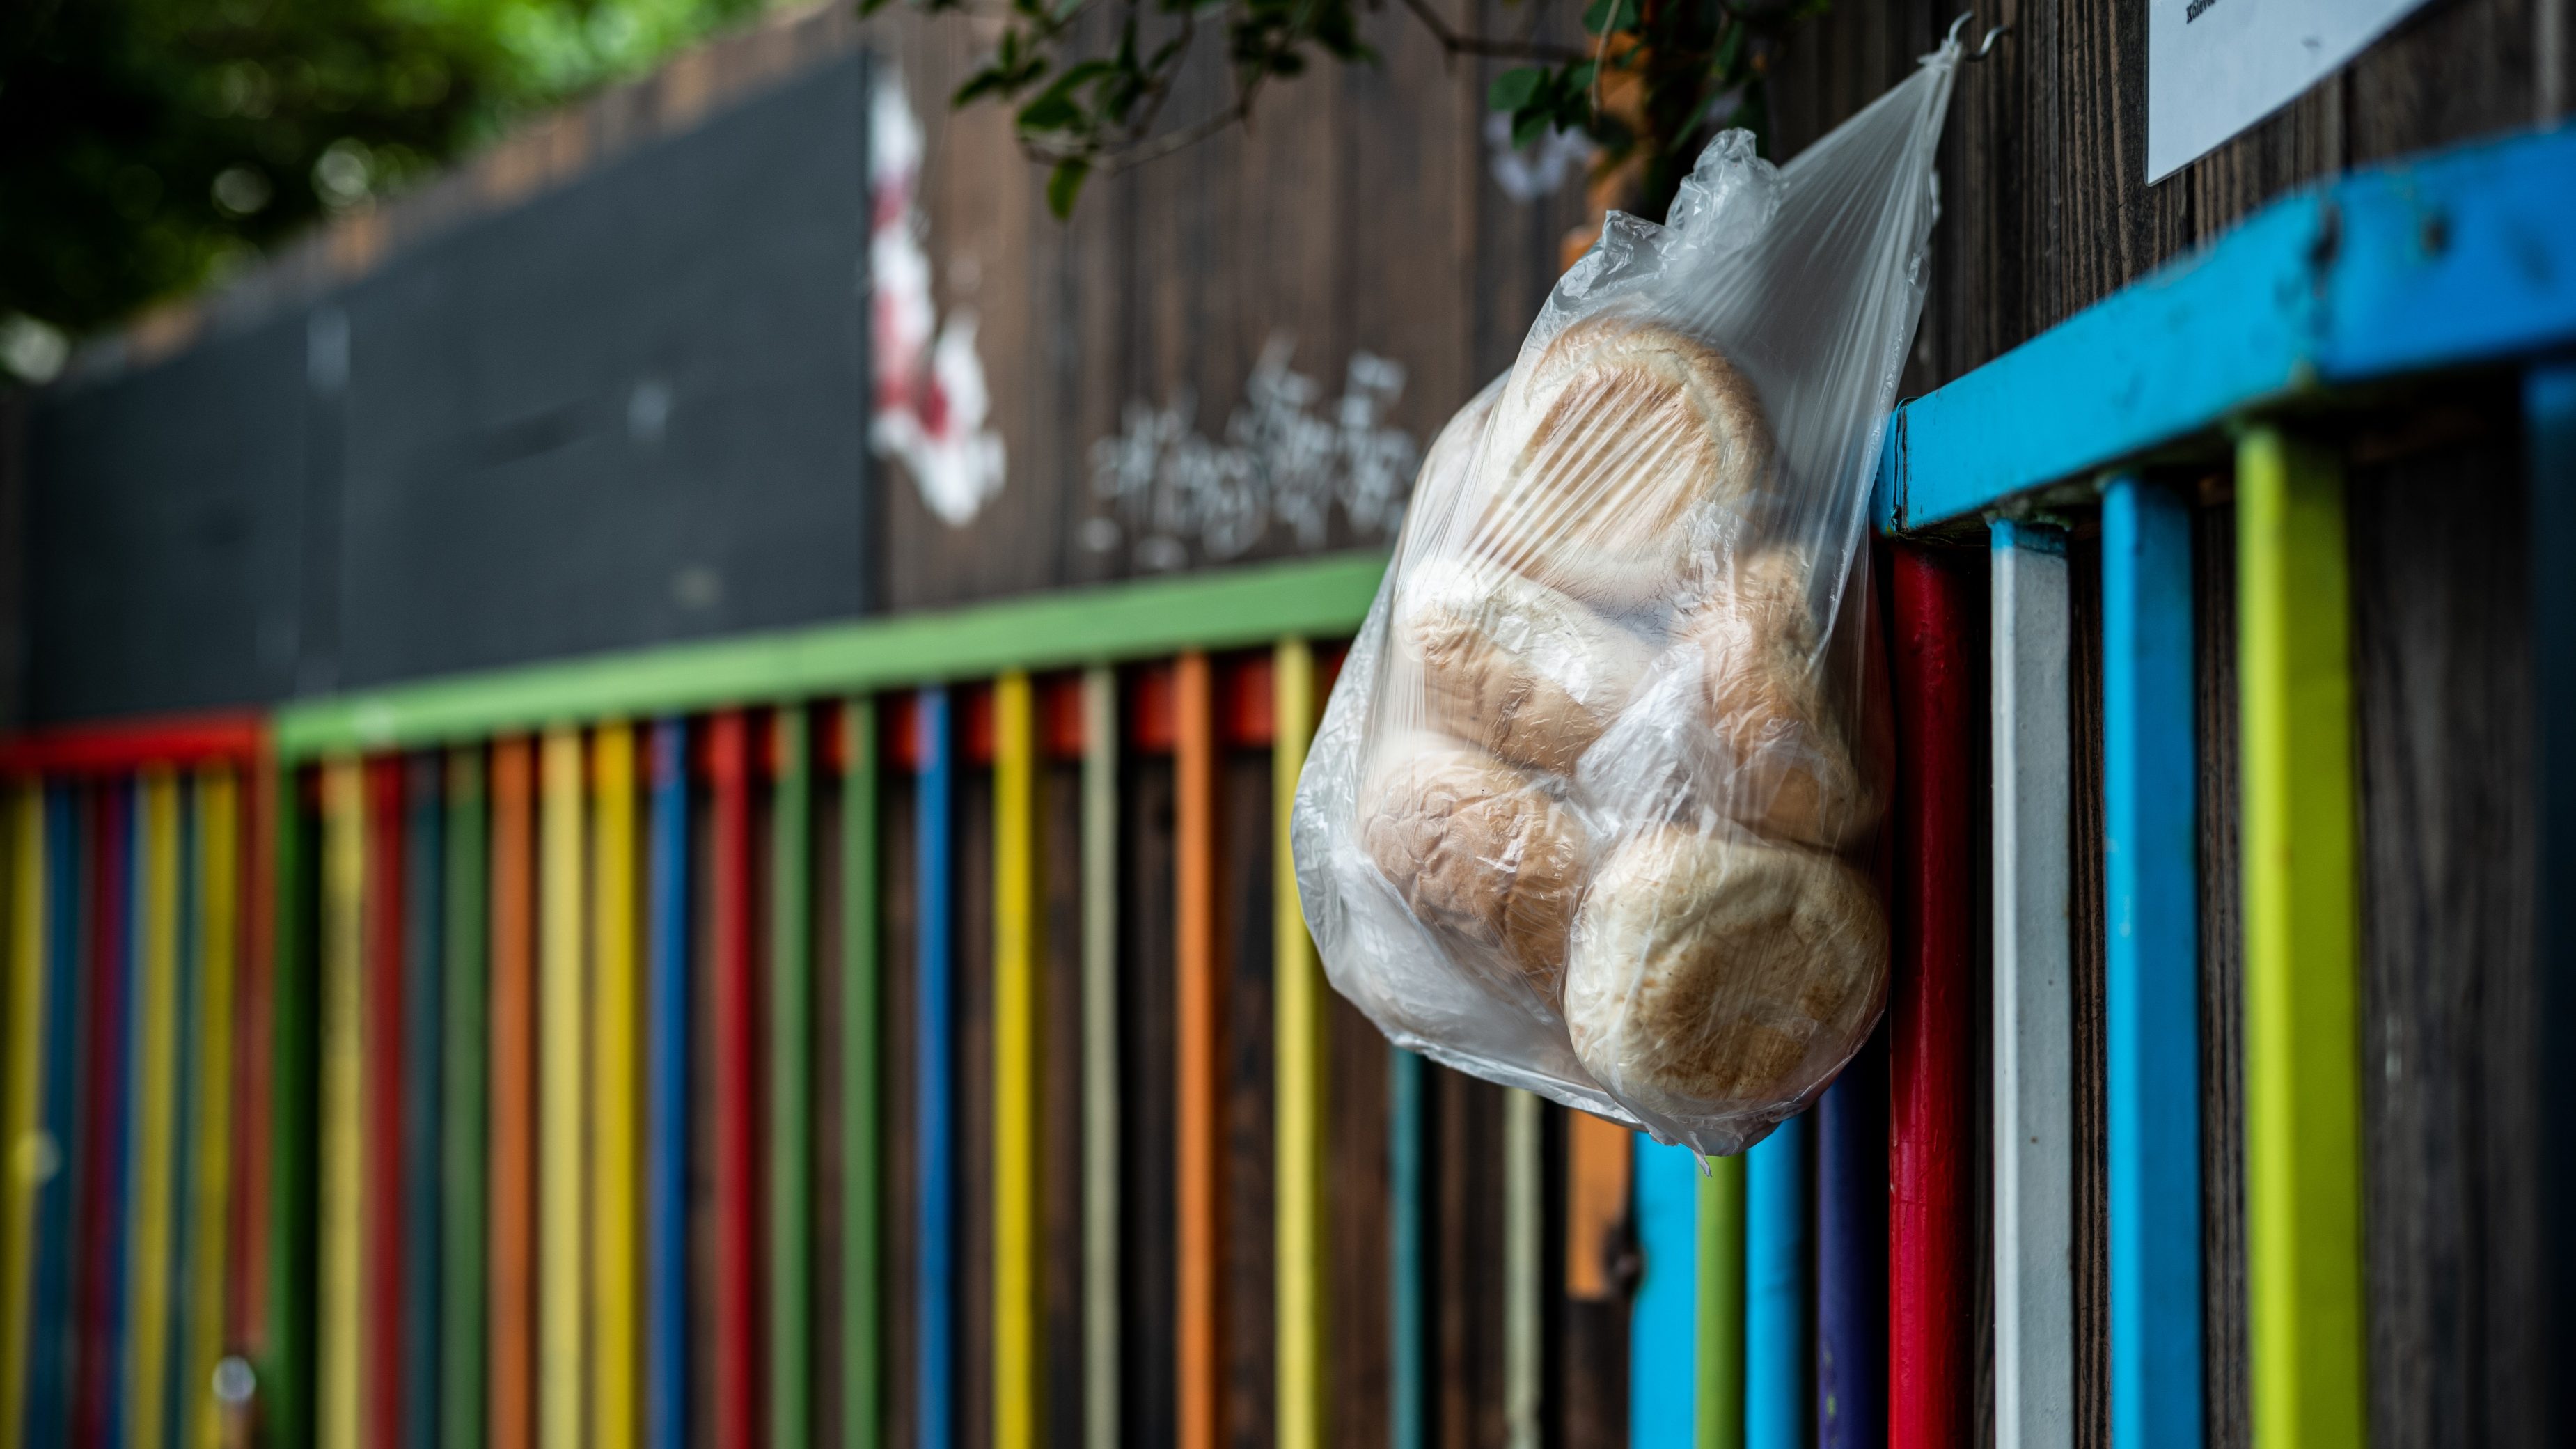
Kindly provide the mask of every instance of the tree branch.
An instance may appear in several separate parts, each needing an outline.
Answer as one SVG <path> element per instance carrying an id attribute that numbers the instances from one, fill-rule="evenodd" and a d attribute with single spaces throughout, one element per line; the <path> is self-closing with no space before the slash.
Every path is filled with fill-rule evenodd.
<path id="1" fill-rule="evenodd" d="M 1498 39 L 1465 34 L 1451 29 L 1426 0 L 1403 0 L 1404 5 L 1430 32 L 1447 54 L 1569 63 L 1589 58 L 1584 51 L 1542 42 Z"/>

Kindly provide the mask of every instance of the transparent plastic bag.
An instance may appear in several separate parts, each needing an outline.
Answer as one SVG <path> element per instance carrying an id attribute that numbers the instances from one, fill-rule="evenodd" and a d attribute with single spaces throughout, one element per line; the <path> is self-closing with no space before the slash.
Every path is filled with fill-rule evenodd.
<path id="1" fill-rule="evenodd" d="M 1742 1151 L 1819 1094 L 1862 1043 L 1884 1004 L 1889 939 L 1882 890 L 1868 868 L 1892 772 L 1885 680 L 1870 604 L 1864 530 L 1883 426 L 1923 302 L 1923 259 L 1936 206 L 1933 156 L 1960 49 L 1949 43 L 1900 86 L 1781 168 L 1755 158 L 1749 133 L 1724 132 L 1703 153 L 1663 227 L 1614 212 L 1595 247 L 1553 289 L 1511 370 L 1458 412 L 1427 454 L 1391 568 L 1333 691 L 1298 787 L 1292 839 L 1304 909 L 1332 983 L 1398 1043 L 1481 1077 L 1535 1091 L 1713 1154 Z"/>

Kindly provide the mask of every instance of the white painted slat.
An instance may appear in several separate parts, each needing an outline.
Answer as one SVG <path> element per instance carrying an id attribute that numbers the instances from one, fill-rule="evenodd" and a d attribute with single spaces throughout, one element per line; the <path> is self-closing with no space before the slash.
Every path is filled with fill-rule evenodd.
<path id="1" fill-rule="evenodd" d="M 2072 1443 L 2074 1383 L 2070 819 L 2069 580 L 2065 533 L 2058 529 L 2000 520 L 1993 526 L 1992 626 L 1995 1125 L 1995 1243 L 1997 1443 L 2023 1449 L 2055 1449 Z"/>

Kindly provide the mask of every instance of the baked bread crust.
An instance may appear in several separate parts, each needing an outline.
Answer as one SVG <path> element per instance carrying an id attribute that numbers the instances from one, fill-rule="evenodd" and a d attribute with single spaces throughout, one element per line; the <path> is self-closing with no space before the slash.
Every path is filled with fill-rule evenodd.
<path id="1" fill-rule="evenodd" d="M 1885 747 L 1861 716 L 1864 702 L 1853 699 L 1829 667 L 1811 600 L 1809 560 L 1802 551 L 1777 547 L 1744 555 L 1676 629 L 1675 639 L 1698 652 L 1706 717 L 1733 768 L 1725 794 L 1730 815 L 1768 839 L 1842 850 L 1868 837 L 1882 815 Z"/>
<path id="2" fill-rule="evenodd" d="M 1753 385 L 1717 350 L 1667 325 L 1607 314 L 1567 327 L 1536 358 L 1526 390 L 1509 416 L 1499 420 L 1502 444 L 1515 450 L 1493 489 L 1476 532 L 1478 549 L 1538 581 L 1606 607 L 1630 608 L 1668 597 L 1693 553 L 1706 547 L 1745 512 L 1770 462 L 1773 439 Z"/>
<path id="3" fill-rule="evenodd" d="M 1802 1099 L 1855 1052 L 1877 1014 L 1886 988 L 1888 939 L 1885 919 L 1869 880 L 1833 855 L 1661 826 L 1621 843 L 1597 869 L 1573 929 L 1563 1009 L 1577 1056 L 1596 1079 L 1621 1096 L 1668 1115 L 1698 1115 L 1715 1107 L 1782 1107 Z"/>
<path id="4" fill-rule="evenodd" d="M 1418 921 L 1489 951 L 1538 985 L 1551 1006 L 1556 997 L 1589 853 L 1587 834 L 1579 818 L 1534 775 L 1451 740 L 1421 735 L 1391 743 L 1360 795 L 1361 836 L 1368 855 Z"/>
<path id="5" fill-rule="evenodd" d="M 1511 762 L 1566 775 L 1630 700 L 1652 661 L 1645 642 L 1554 590 L 1498 568 L 1459 559 L 1424 564 L 1401 584 L 1394 632 L 1403 658 L 1418 668 L 1427 723 Z"/>

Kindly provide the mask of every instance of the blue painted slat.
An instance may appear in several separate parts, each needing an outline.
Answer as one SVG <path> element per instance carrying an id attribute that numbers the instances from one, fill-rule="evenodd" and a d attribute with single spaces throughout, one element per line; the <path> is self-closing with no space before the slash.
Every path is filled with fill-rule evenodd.
<path id="1" fill-rule="evenodd" d="M 651 740 L 647 1044 L 646 1211 L 646 1441 L 650 1449 L 683 1449 L 689 1434 L 690 1259 L 689 1254 L 692 1024 L 691 1020 L 689 727 L 681 718 L 656 723 Z"/>
<path id="2" fill-rule="evenodd" d="M 1659 1145 L 1640 1137 L 1634 1157 L 1633 1211 L 1643 1271 L 1631 1306 L 1629 1424 L 1631 1449 L 1692 1449 L 1696 1442 L 1697 1319 L 1698 1301 L 1697 1244 L 1700 1162 L 1688 1147 Z"/>
<path id="3" fill-rule="evenodd" d="M 2202 1432 L 2195 703 L 2190 508 L 2173 491 L 2122 475 L 2105 492 L 2101 516 L 2107 961 L 2108 1156 L 2113 1444 L 2119 1449 L 2198 1449 Z"/>
<path id="4" fill-rule="evenodd" d="M 1875 1035 L 1820 1101 L 1816 1114 L 1817 1190 L 1815 1442 L 1821 1449 L 1882 1449 L 1886 1440 L 1887 1181 L 1886 1052 L 1883 1035 Z"/>
<path id="5" fill-rule="evenodd" d="M 1803 1115 L 1787 1120 L 1747 1155 L 1745 1449 L 1805 1449 L 1812 1415 L 1807 1385 L 1808 1209 L 1812 1177 L 1808 1145 L 1810 1117 Z"/>
<path id="6" fill-rule="evenodd" d="M 917 696 L 915 727 L 919 775 L 916 800 L 917 964 L 918 1159 L 920 1176 L 917 1256 L 919 1401 L 917 1415 L 920 1449 L 949 1449 L 954 1435 L 954 1341 L 956 1274 L 955 1214 L 953 933 L 955 852 L 953 847 L 954 751 L 950 694 L 945 688 L 928 688 Z"/>
<path id="7" fill-rule="evenodd" d="M 81 1162 L 77 1154 L 81 1053 L 80 995 L 85 845 L 73 791 L 54 785 L 46 790 L 46 1057 L 42 1088 L 42 1121 L 52 1149 L 51 1172 L 37 1190 L 34 1207 L 35 1245 L 28 1336 L 27 1386 L 21 1443 L 34 1445 L 67 1443 L 72 1339 L 71 1299 L 76 1243 L 73 1210 Z"/>
<path id="8" fill-rule="evenodd" d="M 2576 892 L 2566 885 L 2576 878 L 2576 571 L 2566 564 L 2576 553 L 2576 355 L 2530 369 L 2523 382 L 2524 420 L 2532 509 L 2529 550 L 2536 708 L 2534 726 L 2538 808 L 2535 880 L 2556 884 L 2537 893 L 2538 1041 L 2563 1044 L 2576 1029 Z M 2576 1223 L 2576 1073 L 2560 1070 L 2547 1075 L 2539 1111 L 2543 1222 Z M 2549 1342 L 2576 1342 L 2576 1236 L 2563 1231 L 2543 1235 L 2542 1299 L 2556 1307 Z M 2561 1443 L 2576 1435 L 2576 1375 L 2560 1373 L 2549 1384 L 2552 1417 Z"/>
<path id="9" fill-rule="evenodd" d="M 2204 251 L 2175 262 L 2007 354 L 1898 410 L 1882 458 L 1874 514 L 1881 529 L 1900 533 L 1968 516 L 2018 492 L 2083 475 L 2213 428 L 2240 411 L 2302 389 L 2353 383 L 2463 362 L 2508 359 L 2576 342 L 2576 126 L 2354 173 L 2328 187 L 2271 204 Z"/>
<path id="10" fill-rule="evenodd" d="M 140 791 L 130 776 L 109 787 L 111 896 L 108 908 L 118 916 L 118 939 L 110 968 L 117 978 L 106 1055 L 113 1077 L 109 1102 L 102 1104 L 100 1147 L 110 1157 L 105 1210 L 86 1227 L 103 1236 L 103 1299 L 92 1345 L 103 1357 L 88 1387 L 99 1396 L 94 1406 L 99 1449 L 123 1449 L 127 1442 L 129 1401 L 125 1381 L 130 1352 L 129 1329 L 136 1165 L 134 1011 L 140 986 L 141 938 L 144 928 L 144 893 L 139 887 L 143 804 Z"/>
<path id="11" fill-rule="evenodd" d="M 1391 1243 L 1391 1449 L 1423 1449 L 1427 1441 L 1427 1357 L 1424 1124 L 1426 1063 L 1416 1053 L 1390 1046 L 1390 1104 L 1389 1143 Z"/>

